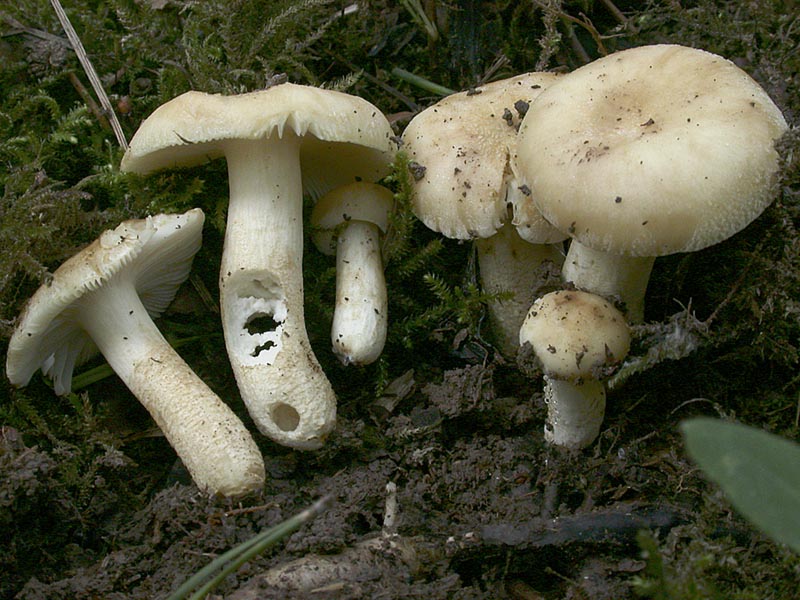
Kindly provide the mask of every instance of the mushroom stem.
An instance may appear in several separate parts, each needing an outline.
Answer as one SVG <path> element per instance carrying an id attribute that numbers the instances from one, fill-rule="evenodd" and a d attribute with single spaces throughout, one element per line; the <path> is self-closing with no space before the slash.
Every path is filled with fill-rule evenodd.
<path id="1" fill-rule="evenodd" d="M 642 323 L 644 318 L 645 293 L 655 258 L 615 255 L 595 250 L 573 239 L 570 245 L 562 270 L 564 280 L 571 283 L 577 288 L 612 300 L 618 300 L 624 303 L 626 317 L 630 323 Z"/>
<path id="2" fill-rule="evenodd" d="M 287 129 L 281 135 L 264 139 L 227 141 L 224 148 L 229 170 L 230 198 L 220 277 L 220 297 L 223 328 L 229 356 L 242 397 L 259 430 L 281 444 L 301 449 L 319 448 L 335 425 L 336 403 L 335 395 L 310 346 L 304 322 L 302 265 L 303 247 L 302 188 L 299 151 L 301 139 Z"/>
<path id="3" fill-rule="evenodd" d="M 382 351 L 386 340 L 388 303 L 380 246 L 380 232 L 378 226 L 365 221 L 350 221 L 338 235 L 336 254 L 336 301 L 331 336 L 334 352 L 344 364 L 368 364 L 374 362 Z"/>
<path id="4" fill-rule="evenodd" d="M 506 299 L 489 301 L 488 306 L 489 318 L 499 350 L 506 358 L 515 356 L 519 348 L 519 331 L 532 302 L 539 296 L 539 291 L 544 283 L 542 271 L 538 267 L 548 260 L 559 266 L 564 258 L 559 244 L 533 244 L 522 239 L 513 225 L 506 223 L 492 236 L 475 240 L 482 287 L 485 293 L 494 294 L 511 291 L 512 296 Z"/>
<path id="5" fill-rule="evenodd" d="M 603 383 L 596 380 L 588 380 L 579 384 L 558 380 L 545 376 L 545 384 L 544 393 L 548 411 L 547 419 L 544 428 L 544 437 L 547 442 L 573 449 L 581 449 L 592 443 L 598 436 L 605 412 L 606 394 Z"/>
<path id="6" fill-rule="evenodd" d="M 264 464 L 258 448 L 241 421 L 188 366 L 168 343 L 153 322 L 142 303 L 131 281 L 121 279 L 103 286 L 80 299 L 77 311 L 80 324 L 88 333 L 113 369 L 151 415 L 186 467 L 200 489 L 229 496 L 241 495 L 261 488 L 265 479 Z"/>

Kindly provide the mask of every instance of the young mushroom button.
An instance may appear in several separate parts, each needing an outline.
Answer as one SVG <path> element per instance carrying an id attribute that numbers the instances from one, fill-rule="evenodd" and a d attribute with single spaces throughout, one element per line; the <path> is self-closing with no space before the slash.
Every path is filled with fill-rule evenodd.
<path id="1" fill-rule="evenodd" d="M 404 148 L 415 163 L 413 209 L 418 218 L 429 228 L 449 238 L 476 241 L 481 283 L 487 293 L 511 292 L 509 299 L 489 303 L 488 312 L 498 348 L 506 356 L 513 357 L 518 349 L 518 331 L 526 312 L 541 286 L 538 266 L 547 260 L 560 265 L 563 258 L 560 248 L 553 244 L 568 237 L 548 224 L 533 206 L 509 164 L 516 147 L 517 128 L 528 107 L 541 92 L 559 79 L 552 73 L 529 73 L 449 96 L 415 116 L 403 133 Z"/>
<path id="2" fill-rule="evenodd" d="M 323 196 L 314 207 L 311 217 L 312 238 L 317 248 L 326 255 L 336 255 L 336 300 L 331 335 L 334 352 L 344 364 L 369 364 L 376 360 L 384 347 L 387 330 L 388 302 L 380 244 L 382 234 L 386 232 L 393 203 L 393 194 L 386 188 L 375 183 L 357 182 L 336 189 Z"/>
<path id="3" fill-rule="evenodd" d="M 152 320 L 166 308 L 189 273 L 193 257 L 200 245 L 204 215 L 198 208 L 181 215 L 162 215 L 124 222 L 115 229 L 107 231 L 77 255 L 65 262 L 29 301 L 9 344 L 6 369 L 11 384 L 24 387 L 38 368 L 51 377 L 57 395 L 69 394 L 74 366 L 91 357 L 99 349 L 109 364 L 153 417 L 201 490 L 234 497 L 260 488 L 266 477 L 261 454 L 245 427 L 235 414 L 203 383 L 161 335 Z"/>
<path id="4" fill-rule="evenodd" d="M 717 243 L 743 229 L 769 205 L 775 194 L 779 161 L 774 142 L 788 129 L 784 117 L 763 89 L 741 69 L 722 57 L 700 50 L 674 45 L 654 45 L 630 49 L 603 57 L 560 78 L 538 96 L 521 125 L 514 168 L 532 191 L 532 200 L 548 221 L 573 238 L 563 269 L 564 278 L 579 288 L 624 301 L 631 322 L 643 321 L 645 291 L 655 257 L 673 253 L 695 251 Z"/>
<path id="5" fill-rule="evenodd" d="M 304 191 L 315 198 L 339 186 L 359 180 L 374 181 L 387 174 L 393 151 L 391 125 L 375 106 L 362 99 L 334 91 L 286 83 L 256 92 L 230 97 L 189 92 L 161 106 L 141 125 L 122 161 L 122 170 L 144 173 L 163 167 L 197 164 L 218 156 L 227 158 L 230 194 L 220 277 L 220 303 L 227 350 L 243 400 L 259 429 L 278 443 L 301 449 L 319 448 L 335 425 L 336 403 L 335 395 L 311 348 L 304 323 L 302 262 L 303 250 L 302 200 Z"/>
<path id="6" fill-rule="evenodd" d="M 586 447 L 597 438 L 604 415 L 606 394 L 603 381 L 627 354 L 630 343 L 630 332 L 624 316 L 607 301 L 596 295 L 580 291 L 556 291 L 537 299 L 531 308 L 520 331 L 520 345 L 530 344 L 544 371 L 545 395 L 548 411 L 544 440 L 554 444 L 575 449 Z"/>

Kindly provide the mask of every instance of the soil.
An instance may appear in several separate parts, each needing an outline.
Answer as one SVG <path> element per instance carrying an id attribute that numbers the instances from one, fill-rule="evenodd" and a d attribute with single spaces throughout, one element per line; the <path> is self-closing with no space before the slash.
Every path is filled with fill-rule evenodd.
<path id="1" fill-rule="evenodd" d="M 662 539 L 698 524 L 706 487 L 701 476 L 682 454 L 675 423 L 698 410 L 698 403 L 665 411 L 657 397 L 642 397 L 638 405 L 611 394 L 609 414 L 599 441 L 585 452 L 569 451 L 544 445 L 540 429 L 546 408 L 536 385 L 521 377 L 516 366 L 498 359 L 451 369 L 430 382 L 411 372 L 402 377 L 401 397 L 394 408 L 371 411 L 378 416 L 359 418 L 354 407 L 345 407 L 332 442 L 319 453 L 296 453 L 264 443 L 269 478 L 264 493 L 235 503 L 202 495 L 193 485 L 176 481 L 187 476 L 178 465 L 162 472 L 155 493 L 136 511 L 118 511 L 131 502 L 115 497 L 115 489 L 97 473 L 99 522 L 79 524 L 66 516 L 72 531 L 60 533 L 58 522 L 45 523 L 48 513 L 31 511 L 37 532 L 60 538 L 68 570 L 42 556 L 29 557 L 46 568 L 26 581 L 16 597 L 22 600 L 96 598 L 161 599 L 215 556 L 297 512 L 325 494 L 332 497 L 330 508 L 275 548 L 226 579 L 215 596 L 241 600 L 259 598 L 588 598 L 599 600 L 633 598 L 631 579 L 646 569 L 636 537 L 645 529 Z M 42 511 L 61 500 L 58 488 L 42 480 L 55 468 L 50 454 L 28 447 L 10 430 L 5 431 L 2 450 L 4 502 L 32 502 Z M 771 545 L 720 505 L 710 535 L 712 539 L 736 537 L 736 546 Z M 121 452 L 109 450 L 103 469 L 117 477 L 136 477 L 137 467 Z M 385 523 L 389 483 L 396 484 L 397 516 Z M 156 445 L 165 457 L 170 451 L 158 437 L 130 443 Z M 107 545 L 112 549 L 99 556 L 91 548 Z M 652 426 L 642 425 L 646 413 L 653 413 Z M 671 394 L 671 405 L 681 399 L 678 392 Z"/>

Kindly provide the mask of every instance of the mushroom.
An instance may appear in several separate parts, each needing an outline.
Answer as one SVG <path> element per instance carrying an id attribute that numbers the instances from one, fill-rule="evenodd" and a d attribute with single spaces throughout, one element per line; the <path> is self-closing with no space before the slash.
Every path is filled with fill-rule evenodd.
<path id="1" fill-rule="evenodd" d="M 171 347 L 152 321 L 166 308 L 189 273 L 193 256 L 200 247 L 204 214 L 198 208 L 181 215 L 163 215 L 127 221 L 106 232 L 78 254 L 66 261 L 30 299 L 9 342 L 6 366 L 7 377 L 16 386 L 26 386 L 37 368 L 52 378 L 55 392 L 61 396 L 70 392 L 73 368 L 99 351 L 151 415 L 201 490 L 233 497 L 261 488 L 265 479 L 264 463 L 258 448 L 242 422 L 220 398 L 210 390 Z"/>
<path id="2" fill-rule="evenodd" d="M 379 110 L 367 101 L 339 92 L 285 83 L 261 91 L 229 97 L 190 91 L 159 107 L 140 127 L 122 161 L 121 169 L 144 174 L 159 168 L 192 165 L 223 156 L 227 159 L 230 195 L 220 277 L 220 301 L 226 347 L 242 397 L 259 430 L 279 443 L 299 449 L 318 449 L 335 425 L 336 397 L 312 350 L 305 327 L 302 267 L 303 245 L 302 199 L 304 190 L 317 198 L 332 188 L 362 179 L 372 182 L 387 173 L 392 154 L 391 127 Z"/>
<path id="3" fill-rule="evenodd" d="M 604 415 L 606 395 L 603 381 L 626 356 L 630 345 L 630 332 L 625 317 L 605 299 L 591 293 L 574 290 L 561 290 L 546 294 L 533 303 L 520 330 L 520 345 L 530 344 L 543 369 L 545 384 L 544 393 L 548 411 L 544 432 L 545 440 L 554 444 L 574 449 L 586 447 L 597 438 Z"/>
<path id="4" fill-rule="evenodd" d="M 413 209 L 418 218 L 429 228 L 451 239 L 476 240 L 480 276 L 483 288 L 488 293 L 511 292 L 511 298 L 492 302 L 487 307 L 499 350 L 506 356 L 514 356 L 517 350 L 518 331 L 527 310 L 541 285 L 537 266 L 548 260 L 560 265 L 563 258 L 561 249 L 553 244 L 568 237 L 548 224 L 539 213 L 525 202 L 526 188 L 522 188 L 510 168 L 510 156 L 514 152 L 519 124 L 529 105 L 546 87 L 556 82 L 559 76 L 549 73 L 529 73 L 449 96 L 415 116 L 403 134 L 403 143 L 414 166 L 414 186 Z"/>
<path id="5" fill-rule="evenodd" d="M 700 50 L 674 45 L 655 45 L 630 49 L 603 57 L 560 78 L 534 101 L 521 126 L 514 167 L 532 191 L 532 201 L 548 221 L 573 238 L 563 269 L 563 278 L 580 288 L 623 301 L 630 321 L 643 321 L 645 291 L 655 256 L 699 250 L 734 235 L 762 213 L 774 198 L 779 159 L 774 144 L 788 128 L 784 117 L 763 89 L 741 69 L 722 57 Z"/>
<path id="6" fill-rule="evenodd" d="M 312 238 L 317 248 L 325 255 L 336 255 L 336 300 L 331 335 L 334 352 L 345 365 L 353 364 L 362 365 L 374 362 L 383 350 L 387 331 L 388 302 L 380 244 L 381 234 L 387 231 L 390 213 L 393 206 L 393 194 L 386 188 L 375 183 L 357 182 L 334 189 L 319 200 L 312 211 L 311 222 L 313 229 Z"/>

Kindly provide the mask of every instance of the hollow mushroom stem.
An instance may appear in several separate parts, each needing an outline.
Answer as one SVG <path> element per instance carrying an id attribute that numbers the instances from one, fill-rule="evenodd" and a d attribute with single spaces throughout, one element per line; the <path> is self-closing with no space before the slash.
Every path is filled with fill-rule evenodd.
<path id="1" fill-rule="evenodd" d="M 511 298 L 491 300 L 488 304 L 488 314 L 498 346 L 504 356 L 514 356 L 519 348 L 519 330 L 532 303 L 536 299 L 543 284 L 543 272 L 539 267 L 549 261 L 558 266 L 564 260 L 559 244 L 531 243 L 521 238 L 514 226 L 507 223 L 498 229 L 495 235 L 485 238 L 479 238 L 475 241 L 482 288 L 486 292 L 492 294 L 511 291 Z"/>
<path id="2" fill-rule="evenodd" d="M 118 281 L 104 285 L 82 298 L 76 307 L 77 318 L 113 369 L 151 415 L 186 467 L 200 489 L 229 496 L 237 496 L 260 488 L 264 481 L 264 467 L 260 452 L 243 424 L 219 398 L 189 367 L 164 338 L 151 319 L 130 280 L 121 277 Z"/>
<path id="3" fill-rule="evenodd" d="M 590 292 L 609 299 L 621 301 L 624 305 L 626 316 L 630 323 L 642 323 L 644 318 L 645 294 L 655 257 L 642 257 L 615 255 L 593 249 L 573 238 L 562 269 L 562 274 L 565 281 L 572 284 L 578 289 Z"/>
<path id="4" fill-rule="evenodd" d="M 544 428 L 544 437 L 547 442 L 569 448 L 582 448 L 591 444 L 599 434 L 605 413 L 606 395 L 605 388 L 602 382 L 594 380 L 577 383 L 558 380 L 545 376 L 544 396 L 548 413 Z"/>
<path id="5" fill-rule="evenodd" d="M 386 339 L 388 323 L 388 301 L 380 247 L 380 230 L 376 225 L 365 221 L 352 221 L 346 225 L 337 237 L 336 262 L 336 294 L 335 309 L 331 332 L 331 336 L 334 352 L 344 364 L 368 364 L 374 362 L 382 352 Z"/>
<path id="6" fill-rule="evenodd" d="M 304 321 L 302 264 L 303 248 L 302 187 L 300 164 L 300 137 L 286 129 L 282 134 L 254 140 L 230 140 L 225 143 L 225 154 L 229 168 L 230 200 L 220 276 L 220 297 L 223 329 L 230 359 L 241 394 L 250 414 L 261 431 L 280 443 L 300 449 L 319 448 L 335 425 L 336 405 L 335 395 L 310 346 Z"/>

